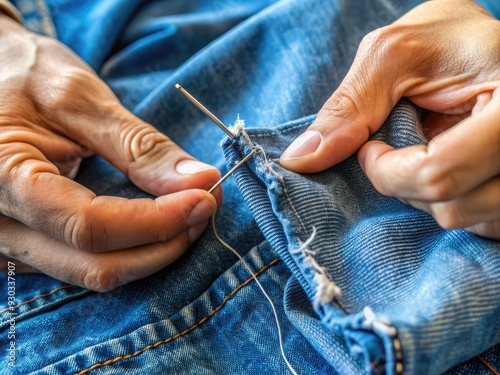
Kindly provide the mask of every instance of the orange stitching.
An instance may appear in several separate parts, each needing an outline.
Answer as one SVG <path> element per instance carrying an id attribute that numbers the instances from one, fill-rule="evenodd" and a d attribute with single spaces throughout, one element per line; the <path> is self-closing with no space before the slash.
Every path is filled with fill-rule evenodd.
<path id="1" fill-rule="evenodd" d="M 66 285 L 57 288 L 45 294 L 39 295 L 27 301 L 25 301 L 17 305 L 12 308 L 7 308 L 3 310 L 0 311 L 0 315 L 10 310 L 19 308 L 21 306 L 32 302 L 40 298 L 46 297 L 51 295 L 62 289 L 68 289 L 74 287 L 73 285 Z"/>
<path id="2" fill-rule="evenodd" d="M 477 357 L 483 364 L 486 367 L 495 375 L 500 375 L 500 373 L 491 366 L 485 359 L 478 355 Z"/>
<path id="3" fill-rule="evenodd" d="M 166 344 L 189 333 L 200 326 L 207 321 L 214 315 L 223 308 L 228 301 L 241 289 L 253 281 L 253 277 L 251 277 L 239 285 L 222 301 L 220 305 L 210 312 L 210 313 L 195 324 L 182 332 L 168 338 L 149 345 L 131 354 L 116 357 L 101 363 L 98 363 L 74 375 L 82 375 L 87 374 L 95 369 L 113 364 L 122 360 L 126 360 L 139 355 L 150 349 L 155 348 L 161 345 Z M 276 258 L 268 264 L 255 273 L 255 276 L 258 276 L 272 266 L 279 262 L 281 258 Z"/>

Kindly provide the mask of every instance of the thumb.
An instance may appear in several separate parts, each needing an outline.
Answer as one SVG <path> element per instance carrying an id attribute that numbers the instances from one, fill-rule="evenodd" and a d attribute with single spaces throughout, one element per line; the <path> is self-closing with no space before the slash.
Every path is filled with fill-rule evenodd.
<path id="1" fill-rule="evenodd" d="M 387 51 L 391 48 L 390 39 L 384 29 L 380 29 L 367 35 L 361 43 L 352 66 L 348 73 L 339 87 L 327 101 L 319 112 L 316 119 L 310 127 L 290 145 L 280 158 L 280 164 L 284 167 L 299 173 L 313 173 L 322 171 L 342 161 L 357 151 L 383 123 L 402 95 L 394 93 L 397 79 L 396 70 L 384 64 L 385 56 L 393 55 Z"/>

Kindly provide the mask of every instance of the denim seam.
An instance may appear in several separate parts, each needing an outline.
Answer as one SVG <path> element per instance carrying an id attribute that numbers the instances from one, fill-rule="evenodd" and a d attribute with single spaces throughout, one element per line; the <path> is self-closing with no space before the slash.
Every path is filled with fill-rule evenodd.
<path id="1" fill-rule="evenodd" d="M 284 128 L 277 128 L 272 130 L 265 128 L 255 128 L 249 129 L 252 133 L 252 138 L 266 138 L 274 135 L 279 133 L 282 134 L 292 133 L 296 131 L 296 129 L 301 129 L 301 128 L 310 126 L 314 121 L 305 121 L 307 122 L 303 122 L 293 125 L 289 125 Z M 255 135 L 253 132 L 256 132 Z"/>
<path id="2" fill-rule="evenodd" d="M 250 138 L 244 128 L 244 121 L 238 119 L 234 127 L 237 133 L 240 133 L 246 140 L 251 147 L 258 149 L 258 153 L 262 155 L 264 159 L 264 164 L 268 170 L 270 174 L 274 175 L 277 178 L 281 185 L 285 196 L 290 205 L 291 208 L 295 215 L 298 219 L 304 231 L 307 232 L 307 230 L 304 223 L 300 217 L 289 195 L 288 190 L 285 184 L 283 177 L 276 172 L 269 163 L 266 153 L 260 145 L 256 145 Z"/>
<path id="3" fill-rule="evenodd" d="M 283 195 L 289 204 L 291 209 L 298 220 L 304 232 L 307 232 L 306 227 L 292 201 L 287 189 L 284 178 L 274 170 L 268 160 L 266 153 L 260 145 L 254 143 L 248 134 L 245 129 L 245 122 L 239 118 L 231 128 L 234 134 L 240 134 L 246 141 L 251 148 L 258 149 L 257 155 L 261 154 L 264 159 L 264 164 L 270 174 L 276 177 L 282 188 Z M 376 333 L 381 331 L 391 336 L 393 343 L 392 347 L 395 353 L 396 360 L 393 369 L 397 374 L 402 374 L 404 369 L 402 347 L 401 342 L 399 338 L 398 331 L 390 322 L 378 320 L 373 312 L 369 308 L 365 308 L 365 317 L 370 321 L 372 330 Z M 316 292 L 321 288 L 330 289 L 336 291 L 338 288 L 327 273 L 322 275 L 325 282 L 328 281 L 333 285 L 321 284 L 316 280 L 312 279 L 317 283 Z M 307 257 L 314 271 L 318 272 L 315 265 L 322 269 L 320 265 L 315 260 L 313 256 L 314 251 L 307 249 Z M 332 296 L 329 302 L 325 302 L 331 304 L 334 299 L 336 303 L 346 314 L 350 314 L 343 306 L 340 301 L 336 298 L 338 294 L 329 293 L 328 289 L 323 292 Z M 313 228 L 313 233 L 310 239 L 303 242 L 297 238 L 303 254 L 306 247 L 307 248 L 315 235 L 315 228 Z M 230 142 L 233 147 L 239 143 L 236 137 Z M 294 127 L 304 126 L 304 123 L 291 126 Z M 370 319 L 368 319 L 367 312 L 369 312 Z M 321 304 L 326 303 L 322 301 Z"/>
<path id="4" fill-rule="evenodd" d="M 17 309 L 23 305 L 30 303 L 38 299 L 42 298 L 47 297 L 61 290 L 65 289 L 69 289 L 75 286 L 71 285 L 66 285 L 57 288 L 47 293 L 39 295 L 34 297 L 29 300 L 22 302 L 12 308 L 6 308 L 0 311 L 0 314 L 2 314 L 13 309 Z"/>
<path id="5" fill-rule="evenodd" d="M 148 345 L 141 349 L 133 353 L 116 357 L 101 363 L 98 363 L 75 374 L 76 375 L 82 375 L 87 374 L 96 369 L 117 363 L 117 362 L 135 357 L 145 352 L 146 351 L 168 343 L 186 335 L 202 325 L 223 308 L 230 299 L 241 289 L 251 283 L 254 279 L 253 276 L 237 286 L 228 296 L 224 298 L 220 305 L 207 314 L 207 315 L 195 324 L 181 332 L 164 340 L 157 341 L 156 343 Z M 282 259 L 276 258 L 256 272 L 254 276 L 259 276 L 268 269 L 278 263 Z"/>
<path id="6" fill-rule="evenodd" d="M 245 129 L 245 131 L 251 134 L 253 139 L 265 138 L 279 134 L 283 134 L 292 133 L 299 129 L 310 126 L 314 121 L 307 118 L 314 116 L 308 116 L 300 119 L 298 121 L 290 122 L 276 128 L 268 129 L 270 128 L 255 128 Z M 238 119 L 235 123 L 231 128 L 234 129 L 239 129 L 237 122 L 239 121 L 245 121 Z"/>
<path id="7" fill-rule="evenodd" d="M 479 355 L 477 355 L 477 357 L 480 361 L 492 374 L 496 375 L 500 375 L 500 372 L 499 372 L 489 363 L 482 357 Z"/>

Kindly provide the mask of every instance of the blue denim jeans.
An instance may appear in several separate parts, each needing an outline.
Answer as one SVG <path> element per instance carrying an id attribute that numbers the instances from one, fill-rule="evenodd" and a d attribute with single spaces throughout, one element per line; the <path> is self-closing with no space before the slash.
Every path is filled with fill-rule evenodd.
<path id="1" fill-rule="evenodd" d="M 308 124 L 347 72 L 362 37 L 371 30 L 389 23 L 422 1 L 373 0 L 253 0 L 142 1 L 134 0 L 16 0 L 31 29 L 56 36 L 95 68 L 129 109 L 164 132 L 192 155 L 221 169 L 222 174 L 258 144 L 264 149 L 224 183 L 225 203 L 215 218 L 219 234 L 247 260 L 276 304 L 283 331 L 285 353 L 299 374 L 398 374 L 489 374 L 483 360 L 500 370 L 500 244 L 460 230 L 444 231 L 428 215 L 375 192 L 353 157 L 323 173 L 303 176 L 286 171 L 273 161 Z M 7 354 L 0 357 L 0 373 L 71 374 L 173 373 L 178 374 L 287 374 L 287 367 L 282 360 L 272 312 L 249 272 L 208 230 L 180 260 L 156 274 L 101 295 L 63 283 L 43 275 L 16 275 L 16 367 L 9 367 Z M 98 193 L 131 197 L 148 196 L 102 159 L 96 156 L 84 162 L 76 180 Z M 376 137 L 397 147 L 424 142 L 418 128 L 418 110 L 406 101 L 400 102 Z M 235 140 L 224 139 L 223 133 L 177 92 L 173 84 L 180 82 L 226 123 L 234 123 L 238 114 L 247 122 Z M 12 314 L 1 299 L 0 341 L 3 354 L 7 353 Z M 484 4 L 499 17 L 500 6 L 493 0 Z"/>

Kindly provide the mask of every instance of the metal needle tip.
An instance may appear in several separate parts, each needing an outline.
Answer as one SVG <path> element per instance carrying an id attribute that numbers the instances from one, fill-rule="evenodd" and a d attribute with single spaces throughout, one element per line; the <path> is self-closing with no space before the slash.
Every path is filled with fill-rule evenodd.
<path id="1" fill-rule="evenodd" d="M 189 100 L 199 109 L 206 115 L 217 125 L 231 138 L 234 139 L 235 135 L 230 131 L 226 125 L 212 113 L 202 104 L 188 92 L 179 84 L 175 84 L 175 87 Z"/>
<path id="2" fill-rule="evenodd" d="M 237 164 L 223 177 L 207 192 L 211 193 L 219 187 L 226 179 L 246 162 L 251 157 L 257 152 L 257 149 L 255 149 L 251 152 Z"/>

